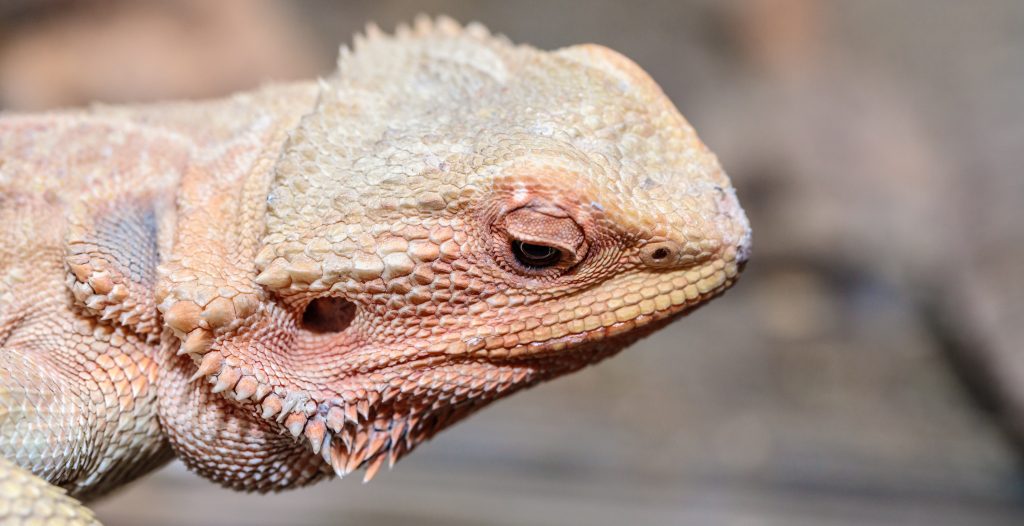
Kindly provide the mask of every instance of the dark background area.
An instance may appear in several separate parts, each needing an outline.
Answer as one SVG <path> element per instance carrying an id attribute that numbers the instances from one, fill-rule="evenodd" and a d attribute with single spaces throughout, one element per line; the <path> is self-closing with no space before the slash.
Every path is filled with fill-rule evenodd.
<path id="1" fill-rule="evenodd" d="M 1024 277 L 1024 158 L 1024 3 L 1014 1 L 872 0 L 635 1 L 411 2 L 243 1 L 8 1 L 0 3 L 0 108 L 18 111 L 87 104 L 216 96 L 274 81 L 329 74 L 337 48 L 372 19 L 387 30 L 420 12 L 449 14 L 464 22 L 477 20 L 517 41 L 548 49 L 588 41 L 605 44 L 633 58 L 660 83 L 730 172 L 754 227 L 754 256 L 742 281 L 724 297 L 601 365 L 512 397 L 446 432 L 367 486 L 351 479 L 271 496 L 235 494 L 199 479 L 177 463 L 98 503 L 99 516 L 108 524 L 391 524 L 982 525 L 1024 525 L 1024 483 L 1019 444 L 1024 422 Z"/>

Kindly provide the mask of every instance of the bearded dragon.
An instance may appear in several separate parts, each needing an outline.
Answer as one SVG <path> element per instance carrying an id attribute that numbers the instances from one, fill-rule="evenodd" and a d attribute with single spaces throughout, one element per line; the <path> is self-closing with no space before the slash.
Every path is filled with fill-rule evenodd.
<path id="1" fill-rule="evenodd" d="M 441 430 L 500 397 L 597 362 L 719 294 L 736 280 L 750 250 L 749 226 L 729 180 L 712 154 L 652 79 L 625 56 L 595 44 L 546 52 L 513 43 L 477 25 L 422 18 L 388 36 L 372 26 L 340 53 L 336 74 L 318 82 L 273 85 L 220 100 L 3 115 L 0 119 L 0 492 L 0 517 L 13 521 L 49 520 L 54 524 L 96 523 L 80 502 L 124 484 L 177 456 L 193 471 L 231 489 L 262 492 L 297 487 L 365 468 L 365 481 Z"/>

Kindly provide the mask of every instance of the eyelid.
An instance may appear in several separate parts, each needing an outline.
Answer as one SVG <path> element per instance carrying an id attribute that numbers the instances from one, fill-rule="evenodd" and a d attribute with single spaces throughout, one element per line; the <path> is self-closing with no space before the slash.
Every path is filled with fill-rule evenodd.
<path id="1" fill-rule="evenodd" d="M 569 216 L 558 217 L 530 208 L 522 208 L 509 213 L 504 220 L 505 229 L 512 238 L 523 242 L 548 246 L 559 250 L 572 262 L 578 261 L 582 256 L 580 249 L 584 242 L 585 238 L 579 226 Z"/>

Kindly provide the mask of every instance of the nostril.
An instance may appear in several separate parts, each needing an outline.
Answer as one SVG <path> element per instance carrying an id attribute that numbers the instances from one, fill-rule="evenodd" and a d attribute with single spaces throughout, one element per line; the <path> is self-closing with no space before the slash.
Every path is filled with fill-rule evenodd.
<path id="1" fill-rule="evenodd" d="M 661 241 L 646 245 L 641 249 L 640 256 L 643 263 L 648 266 L 658 268 L 662 268 L 672 266 L 678 262 L 680 250 L 679 246 L 673 242 L 669 241 Z"/>
<path id="2" fill-rule="evenodd" d="M 310 332 L 320 334 L 341 332 L 347 329 L 355 317 L 356 309 L 355 304 L 340 298 L 319 298 L 314 300 L 306 307 L 301 320 L 301 326 Z"/>

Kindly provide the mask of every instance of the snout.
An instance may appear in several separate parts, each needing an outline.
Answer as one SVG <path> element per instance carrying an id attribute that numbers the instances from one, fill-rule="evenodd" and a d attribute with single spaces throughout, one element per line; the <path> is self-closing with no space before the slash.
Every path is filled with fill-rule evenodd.
<path id="1" fill-rule="evenodd" d="M 719 211 L 720 217 L 725 226 L 723 239 L 726 247 L 731 246 L 735 248 L 735 262 L 741 271 L 750 257 L 752 245 L 750 223 L 739 201 L 735 188 L 731 188 L 720 190 Z"/>
<path id="2" fill-rule="evenodd" d="M 742 236 L 737 248 L 736 254 L 736 262 L 741 271 L 743 270 L 750 257 L 751 249 L 751 235 L 748 227 L 746 234 Z"/>

